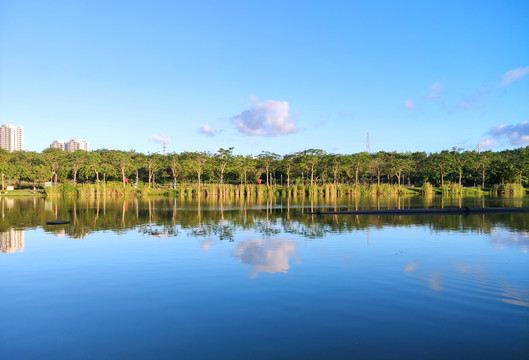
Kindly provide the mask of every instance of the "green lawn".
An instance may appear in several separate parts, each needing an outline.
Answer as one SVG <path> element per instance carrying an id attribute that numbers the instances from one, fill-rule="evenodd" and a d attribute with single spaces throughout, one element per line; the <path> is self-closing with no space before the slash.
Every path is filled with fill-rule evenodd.
<path id="1" fill-rule="evenodd" d="M 43 192 L 38 190 L 36 191 L 25 189 L 17 190 L 19 189 L 16 190 L 8 190 L 10 191 L 4 190 L 0 190 L 0 194 L 3 196 L 44 196 Z"/>

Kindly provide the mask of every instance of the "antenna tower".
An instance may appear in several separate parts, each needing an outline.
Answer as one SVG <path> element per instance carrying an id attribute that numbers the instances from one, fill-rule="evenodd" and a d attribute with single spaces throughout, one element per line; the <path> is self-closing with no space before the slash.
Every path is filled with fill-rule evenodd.
<path id="1" fill-rule="evenodd" d="M 366 143 L 366 150 L 369 154 L 370 152 L 370 141 L 369 132 L 367 132 Z"/>
<path id="2" fill-rule="evenodd" d="M 165 157 L 166 153 L 166 144 L 164 141 L 163 146 L 163 154 Z"/>

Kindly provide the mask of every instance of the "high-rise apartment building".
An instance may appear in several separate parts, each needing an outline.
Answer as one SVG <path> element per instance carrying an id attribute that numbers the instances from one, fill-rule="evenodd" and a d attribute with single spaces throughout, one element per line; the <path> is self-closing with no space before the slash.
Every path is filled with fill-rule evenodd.
<path id="1" fill-rule="evenodd" d="M 0 128 L 0 147 L 7 150 L 11 152 L 15 151 L 19 151 L 24 149 L 24 130 L 22 126 L 18 126 L 6 124 L 2 124 Z"/>
<path id="2" fill-rule="evenodd" d="M 50 148 L 59 148 L 57 149 L 65 150 L 65 142 L 60 140 L 54 140 L 50 146 Z"/>
<path id="3" fill-rule="evenodd" d="M 89 151 L 89 146 L 88 141 L 81 139 L 77 138 L 73 138 L 66 144 L 65 145 L 65 150 L 69 152 L 71 152 L 79 150 Z"/>
<path id="4" fill-rule="evenodd" d="M 71 141 L 66 142 L 59 140 L 54 140 L 50 146 L 50 148 L 56 148 L 61 149 L 68 152 L 73 152 L 79 150 L 89 151 L 89 145 L 88 141 L 81 139 L 77 138 L 73 138 L 69 140 Z"/>

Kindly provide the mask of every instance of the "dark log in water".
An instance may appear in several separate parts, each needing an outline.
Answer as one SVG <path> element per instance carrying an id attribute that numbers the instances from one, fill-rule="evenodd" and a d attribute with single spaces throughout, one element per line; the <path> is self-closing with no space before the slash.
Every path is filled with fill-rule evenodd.
<path id="1" fill-rule="evenodd" d="M 410 209 L 395 209 L 373 210 L 343 211 L 318 211 L 311 214 L 320 215 L 400 215 L 457 215 L 480 214 L 492 214 L 515 213 L 529 213 L 529 207 L 495 207 L 477 208 L 463 207 L 461 208 L 444 208 Z"/>

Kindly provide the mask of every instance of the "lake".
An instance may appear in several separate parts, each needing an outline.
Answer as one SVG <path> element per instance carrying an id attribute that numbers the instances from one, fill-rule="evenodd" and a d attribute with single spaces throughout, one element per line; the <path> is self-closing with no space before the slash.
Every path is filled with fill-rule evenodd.
<path id="1" fill-rule="evenodd" d="M 385 216 L 313 215 L 316 210 L 395 209 L 432 207 L 529 206 L 529 198 L 410 196 L 406 197 L 346 197 L 335 199 L 312 198 L 258 200 L 230 199 L 145 199 L 80 201 L 36 198 L 0 198 L 1 209 L 0 232 L 0 359 L 78 359 L 109 358 L 204 359 L 211 358 L 242 359 L 307 359 L 336 358 L 406 359 L 489 358 L 516 359 L 529 358 L 529 214 Z M 71 224 L 51 226 L 46 221 L 67 220 Z"/>

